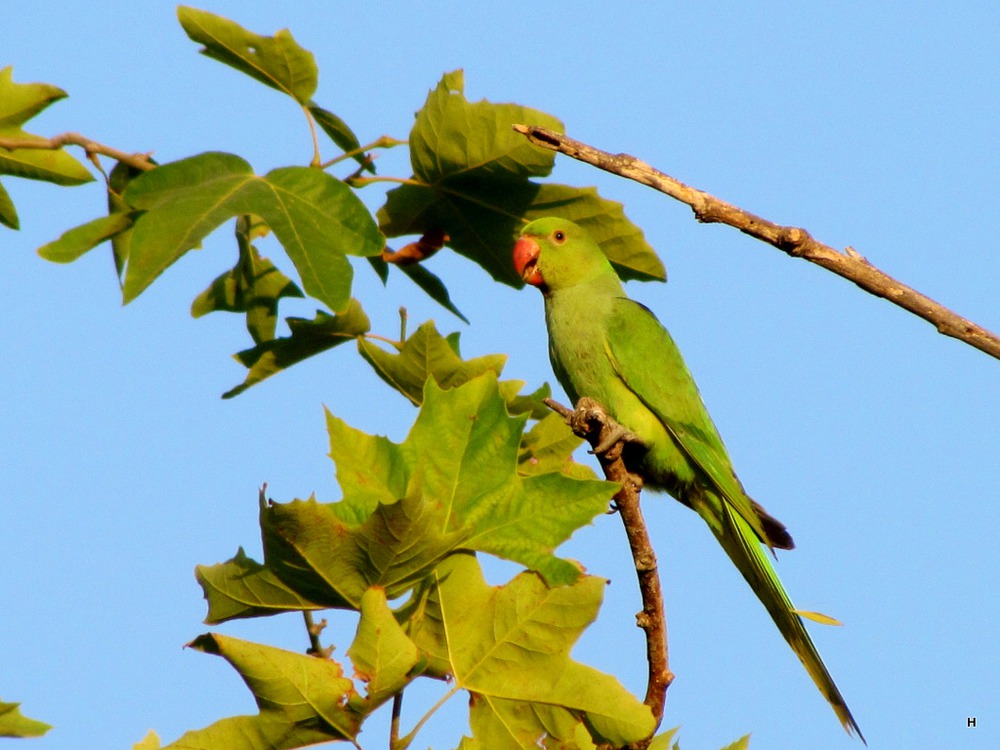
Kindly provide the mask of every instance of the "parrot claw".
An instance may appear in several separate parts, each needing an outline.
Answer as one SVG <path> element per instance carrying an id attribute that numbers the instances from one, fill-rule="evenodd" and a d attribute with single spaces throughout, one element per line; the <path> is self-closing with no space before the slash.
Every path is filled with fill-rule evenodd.
<path id="1" fill-rule="evenodd" d="M 599 431 L 599 439 L 589 452 L 595 455 L 601 456 L 606 454 L 617 445 L 628 443 L 642 444 L 642 440 L 633 432 L 614 420 L 598 402 L 588 397 L 583 397 L 578 401 L 576 408 L 568 418 L 567 422 L 575 434 L 589 439 L 595 431 Z"/>
<path id="2" fill-rule="evenodd" d="M 610 449 L 620 442 L 633 442 L 640 443 L 642 442 L 637 435 L 621 425 L 613 422 L 611 422 L 606 425 L 608 429 L 602 431 L 601 440 L 588 452 L 595 455 L 599 455 L 607 453 Z"/>

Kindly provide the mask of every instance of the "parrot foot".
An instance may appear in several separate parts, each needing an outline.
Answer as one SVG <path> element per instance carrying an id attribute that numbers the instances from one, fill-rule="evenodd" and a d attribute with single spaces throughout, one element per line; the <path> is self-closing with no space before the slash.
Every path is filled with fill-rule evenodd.
<path id="1" fill-rule="evenodd" d="M 597 401 L 588 397 L 583 397 L 578 401 L 575 411 L 566 419 L 574 433 L 591 441 L 593 447 L 589 452 L 594 455 L 603 456 L 617 446 L 624 447 L 625 443 L 643 444 L 641 438 L 633 432 L 613 419 Z M 595 443 L 592 438 L 596 431 L 599 439 Z"/>

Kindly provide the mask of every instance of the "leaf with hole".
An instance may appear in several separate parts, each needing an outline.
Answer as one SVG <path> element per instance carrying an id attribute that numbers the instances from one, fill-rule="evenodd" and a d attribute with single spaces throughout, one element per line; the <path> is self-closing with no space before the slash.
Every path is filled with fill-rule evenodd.
<path id="1" fill-rule="evenodd" d="M 299 46 L 287 29 L 280 30 L 273 37 L 261 36 L 224 17 L 191 7 L 179 6 L 177 12 L 180 23 L 186 34 L 194 41 L 204 45 L 200 52 L 292 97 L 303 106 L 308 105 L 318 85 L 318 71 L 313 54 Z"/>

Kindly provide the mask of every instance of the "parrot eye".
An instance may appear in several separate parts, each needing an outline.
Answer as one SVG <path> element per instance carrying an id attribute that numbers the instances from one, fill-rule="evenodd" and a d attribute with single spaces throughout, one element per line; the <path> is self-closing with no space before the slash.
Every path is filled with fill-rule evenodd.
<path id="1" fill-rule="evenodd" d="M 566 237 L 565 233 L 561 230 L 558 230 L 553 233 L 553 238 L 556 242 L 561 244 L 565 241 Z"/>

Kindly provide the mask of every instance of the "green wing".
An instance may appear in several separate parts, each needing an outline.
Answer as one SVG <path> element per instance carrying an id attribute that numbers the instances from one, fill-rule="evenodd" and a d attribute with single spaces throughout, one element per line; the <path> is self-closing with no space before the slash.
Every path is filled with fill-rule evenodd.
<path id="1" fill-rule="evenodd" d="M 766 541 L 759 518 L 733 471 L 729 457 L 677 348 L 669 334 L 646 307 L 625 298 L 617 299 L 609 323 L 606 349 L 616 374 L 633 393 L 656 415 L 683 453 L 700 472 L 708 486 L 700 493 L 709 503 L 695 508 L 712 526 L 717 538 L 766 608 L 777 626 L 847 730 L 863 738 L 859 728 L 771 565 L 765 548 L 757 540 Z"/>
<path id="2" fill-rule="evenodd" d="M 625 384 L 658 418 L 681 450 L 701 473 L 710 485 L 746 522 L 762 541 L 767 538 L 752 504 L 735 475 L 729 456 L 677 347 L 669 333 L 645 306 L 624 297 L 616 300 L 608 323 L 607 354 L 617 375 Z"/>

